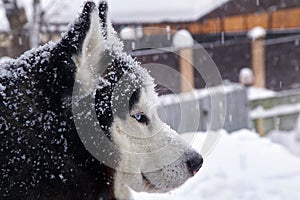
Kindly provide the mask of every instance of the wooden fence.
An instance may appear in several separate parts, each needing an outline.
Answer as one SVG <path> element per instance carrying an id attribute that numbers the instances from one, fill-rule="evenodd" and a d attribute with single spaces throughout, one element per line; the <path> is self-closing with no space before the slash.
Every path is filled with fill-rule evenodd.
<path id="1" fill-rule="evenodd" d="M 277 93 L 271 97 L 255 99 L 250 101 L 250 105 L 251 109 L 249 116 L 253 123 L 253 126 L 256 130 L 259 133 L 263 136 L 272 130 L 278 130 L 289 131 L 294 129 L 299 115 L 300 115 L 300 90 L 291 90 Z"/>

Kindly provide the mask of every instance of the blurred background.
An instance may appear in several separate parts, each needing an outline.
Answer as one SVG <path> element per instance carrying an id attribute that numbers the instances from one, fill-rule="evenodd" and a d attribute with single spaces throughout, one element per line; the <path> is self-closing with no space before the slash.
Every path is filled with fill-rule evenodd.
<path id="1" fill-rule="evenodd" d="M 217 131 L 221 128 L 225 130 L 223 147 L 232 148 L 231 145 L 237 145 L 236 154 L 236 164 L 242 175 L 232 181 L 230 177 L 237 172 L 225 169 L 226 164 L 218 162 L 225 154 L 217 153 L 211 163 L 219 167 L 198 180 L 209 185 L 193 190 L 191 199 L 263 199 L 300 199 L 300 194 L 294 186 L 300 183 L 300 144 L 300 1 L 294 0 L 162 0 L 143 1 L 137 0 L 108 0 L 112 23 L 124 43 L 126 51 L 133 55 L 147 67 L 156 79 L 169 84 L 166 86 L 162 85 L 159 90 L 160 100 L 164 108 L 165 119 L 173 128 L 182 133 L 189 132 L 205 132 L 209 129 Z M 0 59 L 3 61 L 18 57 L 25 51 L 50 41 L 57 41 L 77 15 L 83 2 L 82 0 L 0 0 Z M 213 92 L 221 83 L 225 88 L 225 101 L 224 127 L 211 122 L 212 110 L 211 97 L 220 95 L 218 90 L 211 93 L 207 92 L 208 86 Z M 205 76 L 205 72 L 201 73 L 201 68 L 205 66 L 217 67 L 222 82 L 216 81 L 212 78 Z M 195 101 L 201 114 L 196 130 L 192 128 L 188 112 L 193 112 Z M 157 67 L 153 67 L 153 64 L 170 67 L 179 73 L 175 75 L 162 71 Z M 175 197 L 162 196 L 158 198 L 184 199 L 191 189 L 179 192 Z M 259 172 L 250 170 L 250 162 L 259 163 L 263 160 L 267 161 L 260 166 Z M 279 168 L 265 180 L 265 174 L 261 172 L 270 170 L 275 165 Z M 212 191 L 221 189 L 220 187 L 226 188 L 222 195 L 216 196 Z M 183 103 L 187 113 L 188 120 L 183 120 L 182 107 Z M 254 179 L 262 179 L 267 182 L 249 182 L 250 176 Z M 261 153 L 266 156 L 260 159 L 252 158 Z M 276 184 L 267 185 L 274 177 Z M 284 162 L 294 168 L 283 167 Z M 190 92 L 197 94 L 191 99 Z M 195 70 L 195 66 L 199 66 L 200 70 Z M 173 99 L 180 98 L 180 103 Z M 230 140 L 231 135 L 238 135 Z M 250 146 L 256 147 L 255 151 Z M 282 177 L 281 183 L 278 177 Z M 273 148 L 277 150 L 268 151 Z"/>
<path id="2" fill-rule="evenodd" d="M 134 49 L 140 49 L 144 45 L 139 43 L 154 40 L 158 37 L 164 37 L 170 31 L 185 29 L 189 31 L 195 41 L 201 44 L 210 55 L 218 67 L 223 78 L 235 82 L 239 81 L 239 73 L 242 68 L 251 67 L 251 40 L 247 35 L 248 31 L 257 26 L 266 29 L 265 56 L 266 76 L 265 87 L 272 90 L 281 91 L 286 89 L 299 88 L 299 67 L 300 63 L 298 58 L 299 50 L 300 4 L 298 0 L 217 0 L 213 1 L 207 0 L 197 1 L 193 0 L 183 1 L 173 1 L 169 0 L 161 1 L 141 2 L 137 0 L 131 0 L 123 1 L 109 0 L 112 21 L 116 30 L 119 34 L 124 28 L 132 28 L 136 33 L 133 38 L 125 38 L 138 41 Z M 83 0 L 64 1 L 54 0 L 0 0 L 0 56 L 16 57 L 26 50 L 44 43 L 50 40 L 56 40 L 60 38 L 61 32 L 67 30 L 67 24 L 73 21 L 79 10 Z M 160 47 L 167 47 L 171 45 L 172 41 L 165 39 Z M 196 79 L 195 87 L 203 87 L 200 81 Z M 148 56 L 142 56 L 141 60 L 149 60 Z M 158 55 L 158 59 L 162 60 L 163 55 Z M 155 31 L 148 28 L 159 27 Z M 174 68 L 179 63 L 173 62 Z"/>

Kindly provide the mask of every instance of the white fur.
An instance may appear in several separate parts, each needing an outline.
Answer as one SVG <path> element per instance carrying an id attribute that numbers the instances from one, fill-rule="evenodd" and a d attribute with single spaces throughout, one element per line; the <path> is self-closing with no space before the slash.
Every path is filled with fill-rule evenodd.
<path id="1" fill-rule="evenodd" d="M 177 135 L 178 134 L 158 118 L 156 108 L 157 102 L 157 95 L 154 91 L 154 83 L 145 85 L 141 90 L 141 96 L 135 108 L 128 115 L 126 119 L 115 118 L 112 127 L 112 133 L 113 139 L 120 149 L 121 153 L 121 159 L 117 173 L 115 177 L 115 194 L 117 198 L 124 199 L 130 199 L 130 192 L 128 186 L 136 191 L 157 192 L 167 192 L 183 184 L 187 179 L 191 177 L 186 165 L 187 158 L 184 155 L 185 152 L 191 152 L 190 147 Z M 141 112 L 150 117 L 150 125 L 141 124 L 129 115 L 133 114 Z M 155 187 L 148 187 L 143 177 L 143 174 Z"/>

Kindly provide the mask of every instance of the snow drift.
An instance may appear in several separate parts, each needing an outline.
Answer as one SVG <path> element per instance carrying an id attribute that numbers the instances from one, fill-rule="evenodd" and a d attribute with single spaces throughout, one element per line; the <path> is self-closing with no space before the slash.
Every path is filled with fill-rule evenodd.
<path id="1" fill-rule="evenodd" d="M 195 199 L 212 200 L 280 200 L 284 199 L 289 200 L 300 198 L 299 186 L 300 184 L 300 158 L 293 155 L 281 145 L 273 143 L 268 138 L 261 138 L 255 133 L 248 130 L 242 130 L 229 134 L 222 130 L 220 140 L 211 154 L 204 158 L 204 166 L 196 176 L 178 189 L 168 194 L 159 194 L 151 195 L 143 193 L 135 193 L 135 198 L 142 200 L 154 200 L 159 199 L 166 200 L 168 199 L 177 200 Z M 199 150 L 205 138 L 205 134 L 194 133 L 196 138 L 192 145 Z M 191 133 L 184 136 L 190 135 Z"/>

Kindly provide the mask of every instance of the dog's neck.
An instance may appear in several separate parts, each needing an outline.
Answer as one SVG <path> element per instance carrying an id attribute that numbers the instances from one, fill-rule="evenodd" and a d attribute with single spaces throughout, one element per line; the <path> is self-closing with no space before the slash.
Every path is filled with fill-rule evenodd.
<path id="1" fill-rule="evenodd" d="M 102 171 L 98 171 L 102 174 L 98 174 L 102 177 L 107 177 L 99 182 L 98 190 L 99 189 L 98 193 L 98 197 L 99 199 L 108 200 L 132 200 L 133 198 L 129 186 L 123 183 L 127 181 L 124 180 L 124 173 L 126 177 L 127 175 L 128 177 L 127 173 L 120 172 L 113 170 L 110 168 L 102 165 Z"/>
<path id="2" fill-rule="evenodd" d="M 82 167 L 76 169 L 73 180 L 71 185 L 76 185 L 76 189 L 81 193 L 86 193 L 92 199 L 98 199 L 107 200 L 116 199 L 115 196 L 114 187 L 115 171 L 91 157 L 81 162 L 75 164 Z"/>
<path id="3" fill-rule="evenodd" d="M 136 175 L 132 173 L 119 172 L 119 171 L 115 174 L 114 181 L 115 179 L 113 186 L 114 186 L 113 190 L 114 194 L 114 198 L 119 200 L 120 199 L 133 200 L 132 194 L 129 187 L 125 184 L 124 184 L 128 178 L 133 178 L 132 176 Z"/>

